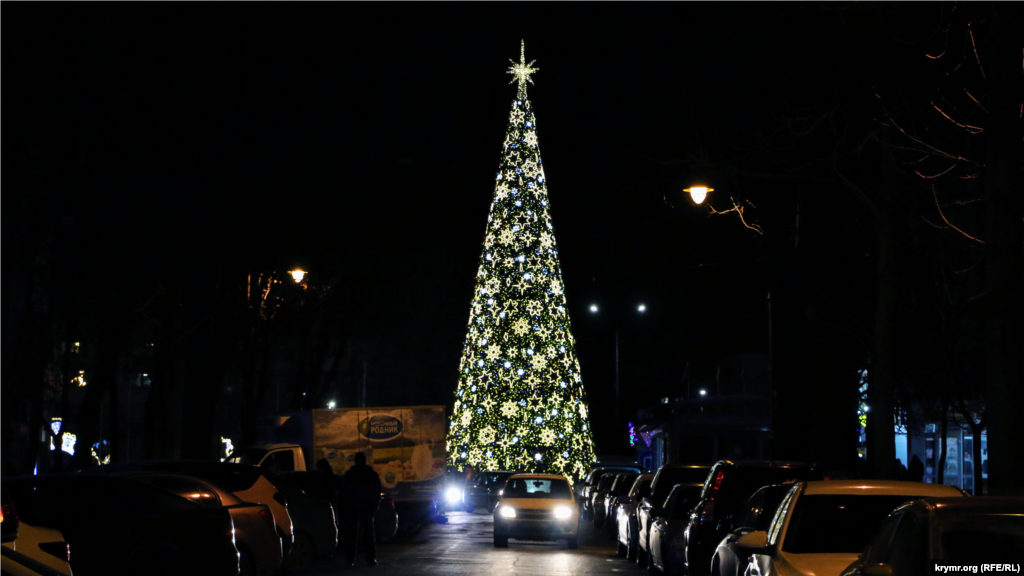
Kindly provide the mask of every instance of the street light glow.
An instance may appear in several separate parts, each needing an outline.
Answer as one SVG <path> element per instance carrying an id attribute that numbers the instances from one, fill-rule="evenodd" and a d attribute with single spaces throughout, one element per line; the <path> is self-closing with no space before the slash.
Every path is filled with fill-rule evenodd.
<path id="1" fill-rule="evenodd" d="M 694 186 L 683 191 L 690 193 L 695 204 L 701 204 L 705 200 L 708 193 L 713 191 L 715 189 L 704 186 Z"/>
<path id="2" fill-rule="evenodd" d="M 327 405 L 328 409 L 334 409 L 336 404 L 335 401 L 329 401 Z"/>
<path id="3" fill-rule="evenodd" d="M 590 306 L 590 310 L 592 313 L 596 313 L 598 310 L 598 308 L 596 304 Z"/>
<path id="4" fill-rule="evenodd" d="M 706 393 L 706 389 L 700 389 L 699 393 L 701 397 L 702 396 L 705 396 L 707 392 Z"/>
<path id="5" fill-rule="evenodd" d="M 647 307 L 643 304 L 640 304 L 638 307 L 638 311 L 641 312 L 645 312 L 646 308 Z"/>
<path id="6" fill-rule="evenodd" d="M 289 271 L 293 278 L 296 283 L 301 283 L 306 273 L 306 272 L 300 269 Z"/>

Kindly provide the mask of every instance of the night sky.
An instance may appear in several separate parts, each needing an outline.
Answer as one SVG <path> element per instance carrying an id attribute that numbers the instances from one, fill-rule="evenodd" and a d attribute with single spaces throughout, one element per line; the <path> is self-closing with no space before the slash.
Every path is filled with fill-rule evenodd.
<path id="1" fill-rule="evenodd" d="M 506 71 L 524 39 L 527 57 L 540 69 L 528 91 L 535 110 L 571 318 L 579 344 L 585 386 L 607 398 L 614 333 L 619 330 L 624 381 L 639 406 L 679 384 L 686 360 L 704 355 L 767 354 L 766 280 L 760 262 L 765 241 L 731 216 L 712 217 L 682 197 L 695 175 L 682 161 L 698 153 L 712 160 L 743 157 L 731 136 L 782 113 L 842 93 L 866 95 L 895 68 L 878 59 L 889 33 L 884 22 L 843 6 L 795 3 L 249 4 L 6 4 L 3 28 L 3 201 L 6 257 L 20 201 L 42 193 L 51 224 L 72 231 L 74 250 L 60 264 L 69 281 L 92 285 L 119 278 L 198 277 L 225 261 L 263 270 L 309 269 L 313 275 L 338 274 L 351 304 L 351 332 L 389 342 L 396 364 L 427 340 L 450 341 L 451 357 L 436 358 L 441 382 L 417 400 L 449 403 L 514 85 Z M 716 193 L 771 200 L 791 183 L 750 180 L 734 191 L 715 183 Z M 848 198 L 823 199 L 820 213 L 846 209 Z M 925 29 L 939 5 L 923 4 L 916 24 Z M 835 265 L 836 284 L 850 269 Z M 587 312 L 593 302 L 603 308 L 599 317 Z M 640 302 L 648 307 L 642 319 L 634 311 Z"/>

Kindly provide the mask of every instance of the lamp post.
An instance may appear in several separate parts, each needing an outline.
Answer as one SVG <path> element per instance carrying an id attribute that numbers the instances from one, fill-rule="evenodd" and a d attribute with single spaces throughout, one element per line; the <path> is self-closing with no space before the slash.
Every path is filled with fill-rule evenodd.
<path id="1" fill-rule="evenodd" d="M 620 383 L 619 354 L 619 345 L 618 326 L 614 326 L 614 348 L 615 370 L 615 379 L 614 383 L 615 395 L 615 430 L 618 430 L 618 426 L 621 421 Z M 600 310 L 596 303 L 591 305 L 589 309 L 592 314 L 597 314 Z M 646 312 L 646 304 L 640 303 L 637 307 L 638 313 L 642 314 Z"/>

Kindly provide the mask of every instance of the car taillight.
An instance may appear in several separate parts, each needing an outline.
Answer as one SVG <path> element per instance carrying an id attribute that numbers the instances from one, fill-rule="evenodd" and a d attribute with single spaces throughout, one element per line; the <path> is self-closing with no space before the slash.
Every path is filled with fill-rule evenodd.
<path id="1" fill-rule="evenodd" d="M 275 526 L 275 521 L 272 512 L 268 510 L 262 509 L 259 512 L 260 517 L 270 526 Z"/>
<path id="2" fill-rule="evenodd" d="M 70 544 L 62 541 L 50 542 L 38 544 L 39 549 L 64 561 L 70 563 Z"/>
<path id="3" fill-rule="evenodd" d="M 831 480 L 830 475 L 826 472 L 824 472 L 823 475 L 823 480 L 825 481 L 829 481 Z"/>
<path id="4" fill-rule="evenodd" d="M 16 508 L 8 493 L 7 488 L 2 488 L 2 497 L 0 497 L 0 530 L 3 542 L 9 542 L 17 539 L 20 524 Z"/>
<path id="5" fill-rule="evenodd" d="M 280 492 L 276 492 L 273 497 L 275 501 L 286 507 L 288 506 L 288 499 L 284 494 Z"/>
<path id="6" fill-rule="evenodd" d="M 724 471 L 719 470 L 716 474 L 712 482 L 707 499 L 710 500 L 714 500 L 721 486 L 722 482 L 724 478 Z"/>

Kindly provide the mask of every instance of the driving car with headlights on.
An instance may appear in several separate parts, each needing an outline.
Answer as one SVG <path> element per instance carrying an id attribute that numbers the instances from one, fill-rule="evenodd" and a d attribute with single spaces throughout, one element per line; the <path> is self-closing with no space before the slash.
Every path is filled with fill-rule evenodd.
<path id="1" fill-rule="evenodd" d="M 569 482 L 565 476 L 546 474 L 525 473 L 510 476 L 500 494 L 498 503 L 494 513 L 494 546 L 500 548 L 507 547 L 509 538 L 524 540 L 566 540 L 568 549 L 577 549 L 579 515 Z"/>

